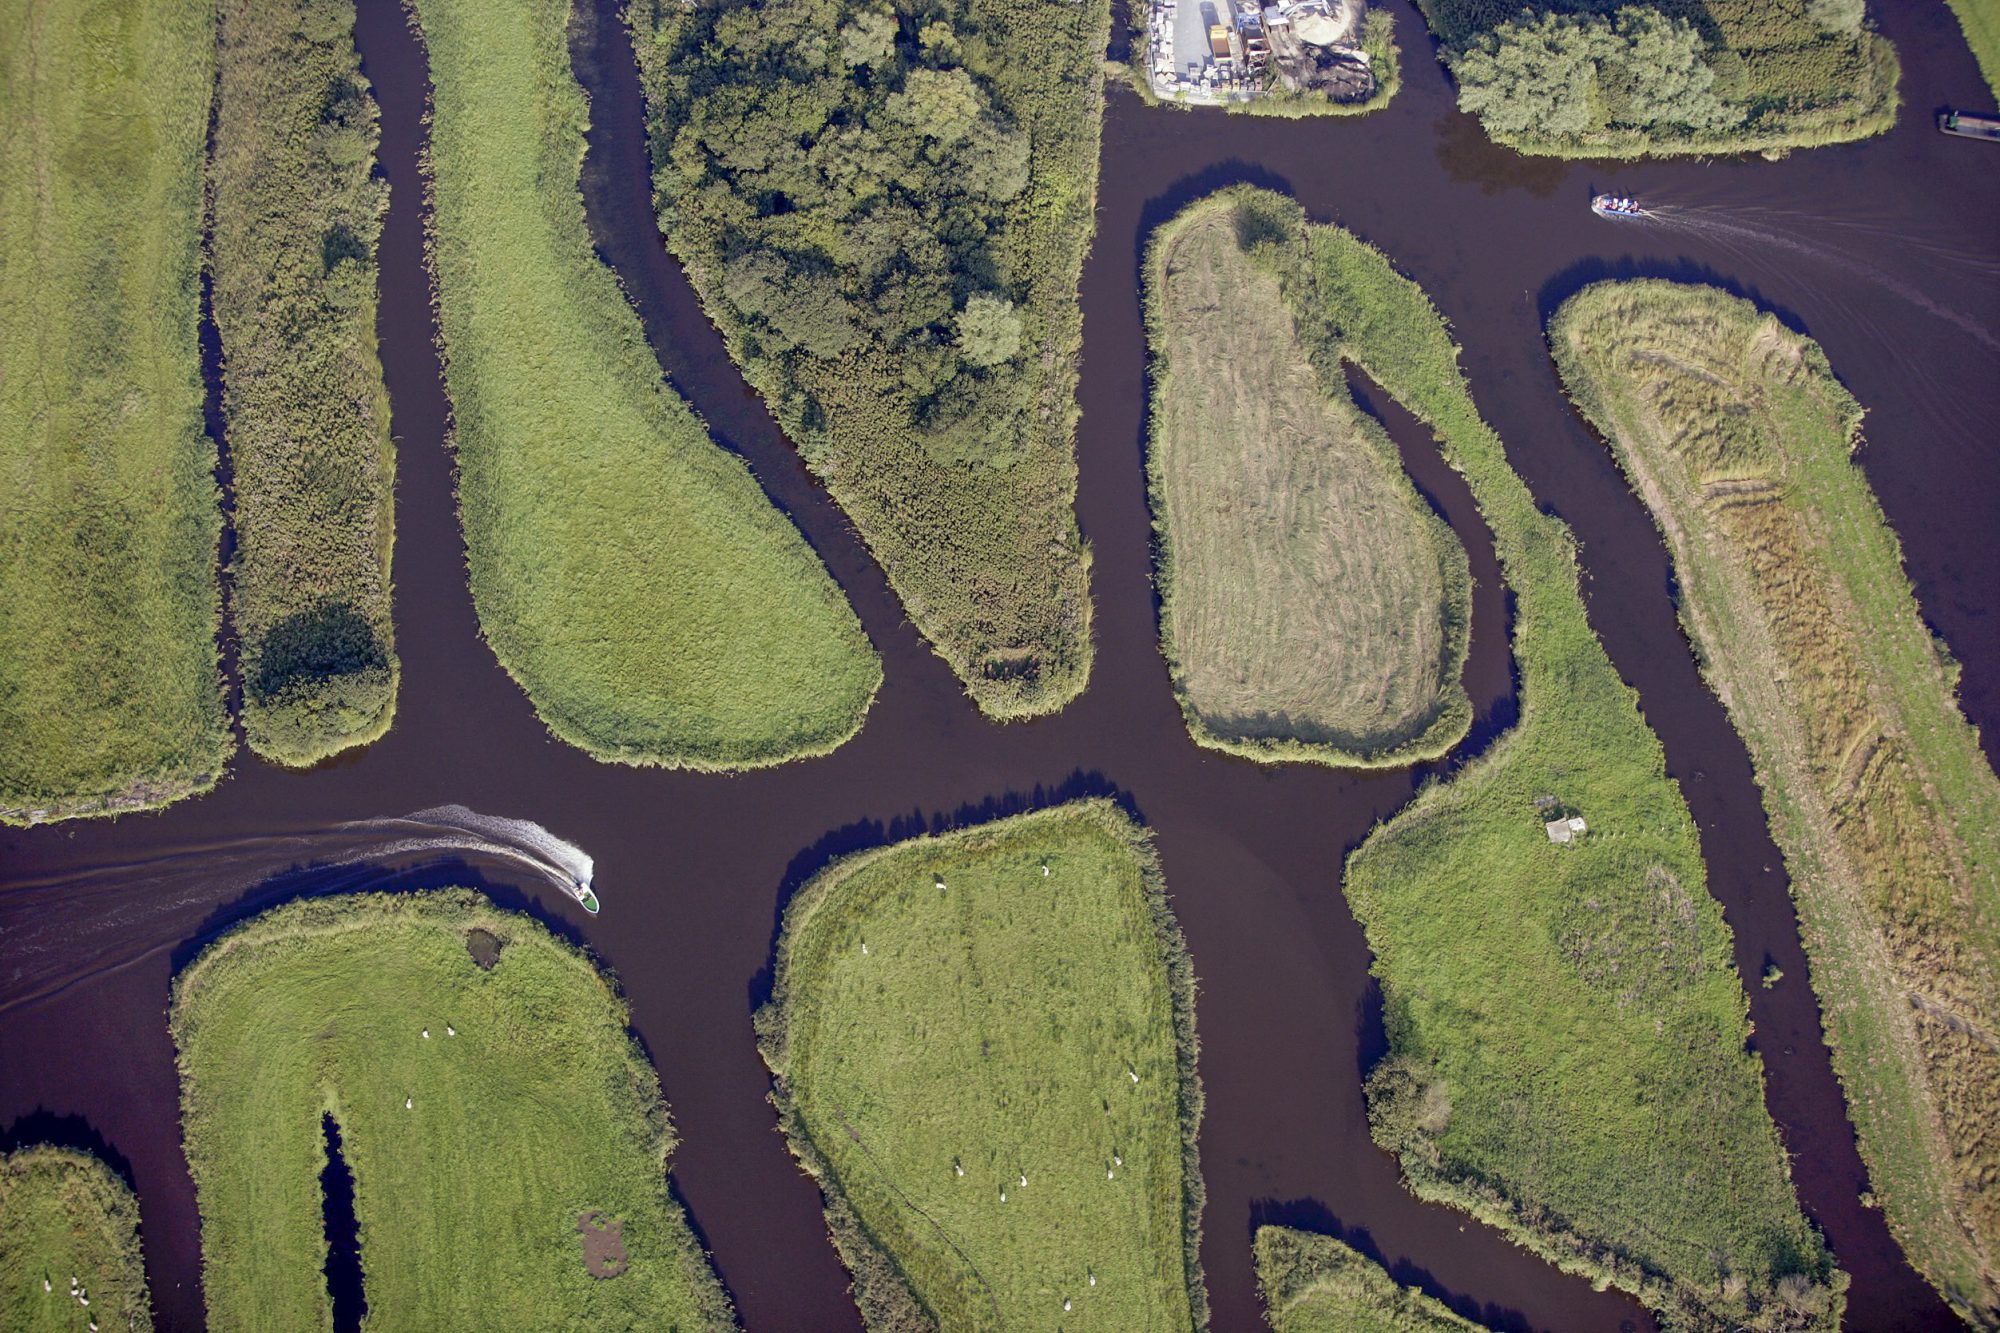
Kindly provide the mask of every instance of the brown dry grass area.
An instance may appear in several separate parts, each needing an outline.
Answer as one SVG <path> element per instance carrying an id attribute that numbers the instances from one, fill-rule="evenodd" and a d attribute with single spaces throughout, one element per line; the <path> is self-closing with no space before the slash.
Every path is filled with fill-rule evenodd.
<path id="1" fill-rule="evenodd" d="M 1895 1066 L 1907 1082 L 1912 1122 L 1886 1130 L 1928 1138 L 1931 1163 L 1945 1165 L 1947 1222 L 1912 1246 L 1912 1255 L 1961 1307 L 1994 1312 L 1995 1254 L 2000 1248 L 2000 994 L 1992 957 L 1994 868 L 1964 836 L 1974 813 L 1953 808 L 1940 789 L 1972 791 L 1987 805 L 1995 780 L 1974 746 L 1970 762 L 1951 748 L 1963 719 L 1941 716 L 1950 702 L 1950 671 L 1921 635 L 1893 539 L 1847 455 L 1860 415 L 1813 345 L 1723 294 L 1647 283 L 1635 290 L 1592 288 L 1561 314 L 1551 332 L 1573 396 L 1612 437 L 1621 462 L 1666 535 L 1686 590 L 1682 611 L 1711 679 L 1752 749 L 1776 837 L 1790 861 L 1822 998 L 1877 1192 L 1922 1194 L 1871 1120 L 1893 1115 Z M 1981 1291 L 1924 1264 L 1932 1244 L 1954 1229 L 1944 1248 L 1961 1247 Z M 1899 1214 L 1892 1196 L 1890 1216 L 1909 1245 L 1914 1212 Z M 1868 994 L 1843 994 L 1829 978 L 1856 978 Z"/>
<path id="2" fill-rule="evenodd" d="M 1163 364 L 1152 440 L 1155 513 L 1162 540 L 1163 643 L 1192 725 L 1226 748 L 1256 749 L 1285 741 L 1329 749 L 1363 762 L 1421 739 L 1464 699 L 1458 676 L 1466 631 L 1453 593 L 1468 581 L 1463 550 L 1405 479 L 1393 443 L 1339 388 L 1330 391 L 1302 349 L 1277 279 L 1240 251 L 1228 211 L 1208 210 L 1171 225 L 1154 268 L 1155 349 Z"/>

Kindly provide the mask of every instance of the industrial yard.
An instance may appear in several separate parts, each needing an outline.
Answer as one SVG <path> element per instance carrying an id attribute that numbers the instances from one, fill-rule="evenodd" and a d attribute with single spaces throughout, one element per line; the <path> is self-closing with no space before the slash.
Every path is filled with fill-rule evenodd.
<path id="1" fill-rule="evenodd" d="M 1243 104 L 1273 93 L 1317 93 L 1332 102 L 1351 103 L 1368 100 L 1379 84 L 1372 57 L 1363 45 L 1367 7 L 1364 0 L 1284 0 L 1266 7 L 1234 0 L 1153 0 L 1148 11 L 1148 78 L 1154 93 L 1164 100 L 1200 105 Z"/>

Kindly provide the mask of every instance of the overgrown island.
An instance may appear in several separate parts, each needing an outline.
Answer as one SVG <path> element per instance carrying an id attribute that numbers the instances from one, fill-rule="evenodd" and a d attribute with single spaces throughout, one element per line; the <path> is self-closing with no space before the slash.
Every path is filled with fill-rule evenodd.
<path id="1" fill-rule="evenodd" d="M 1975 1325 L 2000 1321 L 2000 873 L 2000 786 L 1955 698 L 1957 669 L 1924 624 L 1902 564 L 1900 546 L 1854 458 L 1863 411 L 1837 380 L 1820 347 L 1745 301 L 1715 289 L 1651 281 L 1591 286 L 1568 301 L 1550 323 L 1549 338 L 1568 393 L 1605 439 L 1668 542 L 1681 591 L 1680 614 L 1709 680 L 1750 749 L 1775 840 L 1784 852 L 1827 1033 L 1876 1198 L 1913 1263 Z"/>
<path id="2" fill-rule="evenodd" d="M 1378 1264 L 1333 1237 L 1268 1225 L 1257 1228 L 1254 1243 L 1258 1281 L 1273 1333 L 1480 1333 L 1482 1326 L 1465 1319 L 1418 1289 L 1403 1287 Z"/>
<path id="3" fill-rule="evenodd" d="M 1162 645 L 1190 732 L 1203 744 L 1260 760 L 1305 759 L 1341 765 L 1391 766 L 1438 758 L 1466 735 L 1473 712 L 1460 680 L 1469 637 L 1470 577 L 1463 545 L 1415 491 L 1384 428 L 1354 404 L 1324 319 L 1295 319 L 1281 289 L 1313 281 L 1306 235 L 1244 247 L 1239 197 L 1222 194 L 1197 203 L 1157 231 L 1147 253 L 1145 293 L 1153 382 L 1147 465 L 1157 539 Z"/>
<path id="4" fill-rule="evenodd" d="M 893 10 L 872 0 L 733 0 L 690 8 L 671 0 L 638 0 L 629 10 L 647 96 L 661 227 L 737 361 L 879 559 L 907 612 L 989 716 L 1016 717 L 1059 709 L 1082 689 L 1091 660 L 1088 560 L 1073 513 L 1080 270 L 1092 231 L 1109 7 L 1105 0 L 950 0 L 918 10 Z"/>
<path id="5" fill-rule="evenodd" d="M 351 1177 L 369 1322 L 387 1327 L 450 1328 L 476 1310 L 482 1327 L 531 1330 L 562 1326 L 733 1329 L 731 1307 L 669 1188 L 665 1169 L 674 1140 L 656 1075 L 629 1032 L 626 1005 L 588 958 L 527 917 L 500 911 L 474 892 L 309 898 L 272 911 L 223 936 L 176 978 L 170 1021 L 182 1077 L 184 1143 L 201 1216 L 204 1290 L 211 1327 L 274 1329 L 331 1326 L 322 1182 L 334 1136 Z"/>
<path id="6" fill-rule="evenodd" d="M 796 1155 L 822 1186 L 830 1234 L 854 1276 L 856 1299 L 873 1329 L 987 1329 L 1042 1326 L 1115 1330 L 1205 1327 L 1208 1310 L 1197 1255 L 1202 1194 L 1195 1147 L 1202 1100 L 1195 1070 L 1194 979 L 1148 837 L 1109 801 L 1091 800 L 859 854 L 830 866 L 801 889 L 785 911 L 773 996 L 756 1021 L 783 1125 Z"/>

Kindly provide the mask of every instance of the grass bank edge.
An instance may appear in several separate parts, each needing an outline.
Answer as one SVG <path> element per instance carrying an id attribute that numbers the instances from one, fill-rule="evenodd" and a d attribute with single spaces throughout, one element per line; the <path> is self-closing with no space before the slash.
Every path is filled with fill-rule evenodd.
<path id="1" fill-rule="evenodd" d="M 209 163 L 210 264 L 235 499 L 231 617 L 242 651 L 241 721 L 251 750 L 286 767 L 304 767 L 387 734 L 401 682 L 391 611 L 395 450 L 376 340 L 378 253 L 386 190 L 375 170 L 379 116 L 353 44 L 353 5 L 262 4 L 225 0 L 218 7 L 217 114 Z M 251 366 L 251 374 L 231 376 L 231 361 Z"/>
<path id="2" fill-rule="evenodd" d="M 1275 1333 L 1397 1333 L 1476 1333 L 1484 1327 L 1464 1318 L 1417 1287 L 1404 1287 L 1382 1266 L 1335 1237 L 1267 1223 L 1256 1228 L 1253 1243 L 1257 1281 L 1268 1321 Z M 1299 1304 L 1324 1299 L 1331 1308 L 1295 1313 Z"/>
<path id="3" fill-rule="evenodd" d="M 2000 0 L 1948 0 L 1988 87 L 1996 99 L 2000 99 Z"/>
<path id="4" fill-rule="evenodd" d="M 22 695 L 21 682 L 45 685 L 0 719 L 0 732 L 26 752 L 0 755 L 0 824 L 20 826 L 157 809 L 215 788 L 235 750 L 221 665 L 218 445 L 205 433 L 199 340 L 203 162 L 214 87 L 214 13 L 204 2 L 152 0 L 124 32 L 125 49 L 107 37 L 88 64 L 67 58 L 81 10 L 43 0 L 14 0 L 9 55 L 29 65 L 22 77 L 0 79 L 6 135 L 0 138 L 0 222 L 0 232 L 18 247 L 42 241 L 29 266 L 34 281 L 9 281 L 0 313 L 0 390 L 26 475 L 44 483 L 80 462 L 66 440 L 109 436 L 114 453 L 130 399 L 113 411 L 84 390 L 139 379 L 154 390 L 141 443 L 164 487 L 141 483 L 121 489 L 110 468 L 76 486 L 108 508 L 154 504 L 162 511 L 136 526 L 126 512 L 101 525 L 62 509 L 23 522 L 0 550 L 12 601 L 0 655 L 6 697 Z M 91 550 L 88 526 L 102 531 L 101 541 L 150 543 L 138 562 L 159 572 L 149 584 L 113 570 L 110 589 L 92 584 L 109 566 Z M 148 364 L 90 364 L 68 344 L 52 351 L 66 383 L 47 389 L 47 338 L 138 352 Z M 110 157 L 98 174 L 116 197 L 78 200 L 86 164 L 62 170 L 75 157 Z M 79 691 L 47 680 L 53 666 L 121 696 L 78 700 Z M 78 609 L 118 621 L 99 643 L 79 643 Z M 79 275 L 64 252 L 80 248 L 110 259 Z M 119 142 L 113 119 L 150 137 L 143 147 Z M 58 408 L 75 417 L 52 428 L 39 424 Z M 66 756 L 60 771 L 36 770 L 51 753 Z M 159 665 L 151 678 L 137 679 L 134 662 Z M 84 322 L 122 317 L 125 323 L 106 329 Z M 25 521 L 33 494 L 14 496 Z M 135 627 L 154 631 L 128 648 Z M 39 609 L 44 624 L 23 624 Z"/>
<path id="5" fill-rule="evenodd" d="M 36 1303 L 70 1301 L 71 1293 L 57 1284 L 63 1280 L 64 1266 L 34 1263 L 36 1256 L 10 1252 L 20 1241 L 10 1234 L 43 1207 L 75 1213 L 64 1205 L 78 1202 L 88 1215 L 68 1218 L 73 1238 L 78 1225 L 92 1225 L 117 1268 L 117 1287 L 127 1299 L 116 1311 L 105 1304 L 106 1290 L 95 1274 L 67 1271 L 68 1280 L 87 1293 L 95 1290 L 97 1306 L 109 1317 L 124 1316 L 131 1333 L 150 1333 L 153 1323 L 149 1289 L 146 1285 L 138 1200 L 129 1186 L 99 1156 L 50 1143 L 33 1143 L 0 1155 L 0 1201 L 9 1206 L 0 1207 L 0 1274 L 9 1284 L 0 1295 L 0 1322 L 24 1332 L 44 1325 L 30 1313 Z M 43 1195 L 23 1201 L 16 1193 L 57 1183 L 53 1176 L 71 1177 L 59 1198 Z M 49 1326 L 75 1327 L 71 1320 L 50 1320 Z M 46 1292 L 36 1289 L 45 1280 L 55 1289 Z"/>
<path id="6" fill-rule="evenodd" d="M 1868 901 L 1870 867 L 1825 826 L 1825 799 L 1796 765 L 1779 754 L 1771 731 L 1790 725 L 1784 707 L 1760 707 L 1718 653 L 1718 643 L 1764 642 L 1769 635 L 1744 630 L 1762 614 L 1734 597 L 1728 580 L 1687 562 L 1728 543 L 1721 536 L 1699 535 L 1676 503 L 1681 487 L 1660 480 L 1661 463 L 1628 438 L 1618 400 L 1581 345 L 1579 327 L 1601 303 L 1651 297 L 1676 311 L 1697 310 L 1727 327 L 1775 327 L 1775 316 L 1716 287 L 1642 279 L 1593 283 L 1568 299 L 1549 321 L 1548 340 L 1565 391 L 1646 506 L 1681 580 L 1680 617 L 1704 677 L 1749 750 L 1772 836 L 1784 854 L 1824 1029 L 1875 1197 L 1911 1261 L 1962 1316 L 1977 1324 L 2000 1320 L 2000 1275 L 1995 1242 L 1964 1209 L 1963 1152 L 1944 1122 L 1940 1098 L 1958 1102 L 1965 1094 L 1934 1087 L 1935 1070 L 1910 1031 L 1915 1001 L 1875 920 L 1884 909 Z M 1957 701 L 1957 666 L 1922 620 L 1898 538 L 1854 454 L 1862 446 L 1863 407 L 1846 391 L 1816 341 L 1785 329 L 1778 335 L 1798 348 L 1806 373 L 1828 389 L 1843 432 L 1844 452 L 1820 458 L 1811 438 L 1775 448 L 1786 463 L 1781 504 L 1841 538 L 1807 552 L 1829 591 L 1851 612 L 1869 615 L 1866 635 L 1855 636 L 1872 696 L 1892 701 L 1883 725 L 1915 755 L 1923 788 L 1936 793 L 1933 810 L 1907 813 L 1947 821 L 1940 839 L 1969 874 L 1970 905 L 1962 928 L 1976 960 L 2000 942 L 2000 788 Z M 1798 670 L 1783 656 L 1769 668 L 1783 677 Z M 1898 863 L 1897 878 L 1919 873 Z"/>
<path id="7" fill-rule="evenodd" d="M 474 532 L 467 510 L 463 418 L 451 387 L 452 350 L 446 328 L 449 284 L 440 256 L 443 249 L 435 146 L 436 84 L 434 44 L 425 31 L 421 10 L 441 0 L 400 0 L 407 25 L 425 58 L 425 137 L 420 153 L 425 239 L 424 256 L 447 400 L 446 442 L 454 458 L 454 497 L 460 529 L 466 535 L 468 580 L 473 592 L 479 634 L 552 735 L 603 762 L 714 773 L 749 771 L 828 755 L 859 733 L 884 681 L 881 661 L 840 585 L 789 517 L 773 502 L 744 459 L 716 444 L 700 414 L 664 375 L 625 292 L 622 277 L 599 257 L 588 231 L 580 183 L 587 146 L 588 101 L 570 63 L 568 35 L 575 24 L 598 21 L 592 13 L 563 7 L 563 42 L 557 67 L 542 72 L 554 87 L 580 96 L 583 118 L 542 143 L 544 178 L 565 182 L 544 192 L 543 202 L 565 191 L 559 241 L 570 244 L 583 275 L 608 281 L 609 300 L 598 303 L 619 328 L 621 343 L 606 357 L 634 383 L 650 384 L 665 427 L 683 437 L 695 467 L 708 467 L 709 480 L 734 489 L 744 517 L 778 548 L 779 559 L 793 559 L 800 589 L 827 602 L 827 640 L 842 642 L 831 654 L 843 659 L 849 698 L 841 713 L 810 734 L 785 736 L 728 753 L 701 753 L 692 743 L 666 747 L 607 735 L 570 711 L 555 707 L 506 639 L 513 637 L 513 624 L 489 620 Z"/>
<path id="8" fill-rule="evenodd" d="M 1182 687 L 1183 672 L 1169 649 L 1176 591 L 1171 544 L 1167 535 L 1158 440 L 1164 432 L 1166 387 L 1171 370 L 1164 353 L 1165 335 L 1162 310 L 1165 250 L 1185 227 L 1216 213 L 1236 211 L 1240 199 L 1254 196 L 1232 188 L 1196 200 L 1157 228 L 1147 240 L 1142 262 L 1142 302 L 1148 349 L 1149 416 L 1144 451 L 1154 559 L 1153 580 L 1160 604 L 1158 642 L 1172 681 L 1175 696 L 1193 740 L 1205 747 L 1264 763 L 1303 761 L 1345 768 L 1398 768 L 1443 757 L 1468 733 L 1474 712 L 1461 680 L 1470 644 L 1471 579 L 1462 554 L 1456 563 L 1444 557 L 1443 539 L 1457 540 L 1448 527 L 1420 500 L 1391 442 L 1366 431 L 1371 443 L 1387 446 L 1383 469 L 1419 510 L 1445 576 L 1448 661 L 1444 675 L 1451 681 L 1443 706 L 1421 732 L 1382 749 L 1361 751 L 1326 743 L 1280 738 L 1260 741 L 1226 735 L 1211 728 Z M 1300 351 L 1310 361 L 1326 396 L 1348 396 L 1337 362 L 1329 366 L 1324 349 L 1314 347 L 1300 329 Z"/>
<path id="9" fill-rule="evenodd" d="M 1181 1228 L 1185 1282 L 1196 1329 L 1208 1328 L 1208 1300 L 1200 1262 L 1201 1220 L 1206 1191 L 1199 1168 L 1199 1128 L 1205 1099 L 1198 1071 L 1199 1042 L 1195 1027 L 1196 980 L 1186 942 L 1171 907 L 1153 837 L 1107 798 L 1093 797 L 935 834 L 924 835 L 851 854 L 822 868 L 786 903 L 774 957 L 772 995 L 753 1015 L 758 1050 L 772 1076 L 771 1100 L 792 1153 L 817 1184 L 823 1196 L 829 1234 L 852 1275 L 856 1300 L 869 1328 L 936 1327 L 889 1251 L 878 1245 L 842 1192 L 836 1175 L 817 1147 L 787 1087 L 791 954 L 794 943 L 853 871 L 921 845 L 948 847 L 1022 825 L 1076 820 L 1092 823 L 1129 849 L 1139 864 L 1144 901 L 1167 975 L 1177 1060 L 1182 1193 Z"/>
<path id="10" fill-rule="evenodd" d="M 450 888 L 411 892 L 375 892 L 294 899 L 237 924 L 213 940 L 172 979 L 167 1017 L 180 1089 L 182 1141 L 203 1225 L 202 1266 L 212 1317 L 216 1278 L 208 1237 L 216 1227 L 202 1198 L 201 1183 L 210 1170 L 227 1170 L 205 1143 L 208 1111 L 199 1104 L 191 1074 L 190 1045 L 199 1038 L 203 1007 L 212 987 L 227 985 L 236 970 L 257 965 L 259 951 L 289 949 L 302 939 L 339 934 L 379 935 L 382 917 L 403 918 L 462 931 L 490 928 L 512 948 L 530 947 L 543 950 L 602 991 L 609 1007 L 625 1025 L 616 1060 L 625 1077 L 606 1084 L 614 1112 L 643 1127 L 647 1152 L 660 1171 L 662 1207 L 668 1224 L 668 1246 L 702 1312 L 706 1333 L 732 1333 L 738 1326 L 731 1301 L 667 1176 L 667 1162 L 678 1141 L 656 1071 L 631 1028 L 629 1006 L 614 975 L 583 948 L 560 937 L 531 916 L 501 908 L 476 889 Z M 323 1112 L 341 1119 L 337 1092 L 323 1084 Z"/>

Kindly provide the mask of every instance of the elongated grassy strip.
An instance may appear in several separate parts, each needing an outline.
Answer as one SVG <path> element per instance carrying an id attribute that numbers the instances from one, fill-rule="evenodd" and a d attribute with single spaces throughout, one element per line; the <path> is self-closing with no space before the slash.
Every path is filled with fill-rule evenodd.
<path id="1" fill-rule="evenodd" d="M 1956 670 L 1923 625 L 1893 533 L 1853 457 L 1863 411 L 1836 379 L 1820 348 L 1742 300 L 1714 289 L 1647 281 L 1585 288 L 1550 323 L 1550 342 L 1571 397 L 1604 436 L 1667 540 L 1682 590 L 1680 612 L 1709 679 L 1750 748 L 1775 839 L 1785 854 L 1829 1039 L 1876 1197 L 1913 1261 L 1969 1321 L 1990 1321 L 2000 1309 L 2000 970 L 2000 787 L 1955 699 Z"/>
<path id="2" fill-rule="evenodd" d="M 1420 1196 L 1460 1206 L 1560 1265 L 1632 1291 L 1678 1327 L 1829 1328 L 1838 1322 L 1846 1281 L 1795 1204 L 1783 1149 L 1764 1104 L 1761 1066 L 1748 1050 L 1747 1000 L 1730 960 L 1728 929 L 1707 887 L 1693 824 L 1654 737 L 1586 619 L 1570 531 L 1538 507 L 1472 403 L 1446 326 L 1423 293 L 1376 251 L 1337 227 L 1308 225 L 1297 203 L 1267 192 L 1237 189 L 1243 229 L 1279 257 L 1308 235 L 1313 265 L 1287 269 L 1294 312 L 1335 355 L 1352 360 L 1436 433 L 1446 460 L 1469 481 L 1513 596 L 1521 720 L 1482 756 L 1377 828 L 1347 862 L 1344 888 L 1375 952 L 1390 1051 L 1367 1081 L 1372 1130 Z M 1543 824 L 1574 815 L 1590 830 L 1568 846 L 1552 842 Z"/>
<path id="3" fill-rule="evenodd" d="M 586 106 L 568 64 L 569 5 L 561 0 L 422 0 L 416 5 L 435 87 L 430 162 L 435 201 L 432 248 L 472 587 L 484 634 L 554 732 L 603 759 L 707 769 L 749 768 L 830 751 L 856 732 L 880 682 L 880 665 L 844 597 L 797 531 L 770 503 L 740 460 L 715 446 L 692 411 L 664 384 L 637 317 L 591 248 L 577 186 Z"/>
<path id="4" fill-rule="evenodd" d="M 1335 364 L 1322 376 L 1296 334 L 1277 276 L 1240 247 L 1230 197 L 1212 197 L 1190 207 L 1155 233 L 1146 262 L 1146 300 L 1153 380 L 1148 472 L 1156 535 L 1162 645 L 1190 731 L 1200 743 L 1260 760 L 1305 759 L 1338 765 L 1385 766 L 1438 757 L 1465 735 L 1472 712 L 1460 680 L 1468 639 L 1470 580 L 1464 548 L 1415 492 L 1387 435 L 1354 405 Z M 1310 262 L 1302 243 L 1286 262 Z"/>
<path id="5" fill-rule="evenodd" d="M 70 1333 L 93 1319 L 115 1329 L 146 1333 L 153 1325 L 140 1242 L 138 1204 L 130 1189 L 100 1158 L 43 1143 L 0 1156 L 0 1325 L 14 1333 Z"/>
<path id="6" fill-rule="evenodd" d="M 1148 839 L 1108 801 L 1088 801 L 860 854 L 833 865 L 804 887 L 786 910 L 773 999 L 757 1016 L 761 1049 L 777 1080 L 775 1097 L 791 1146 L 824 1190 L 829 1228 L 852 1272 L 862 1312 L 872 1328 L 985 1328 L 1056 1324 L 1071 1328 L 1156 1329 L 1206 1325 L 1206 1300 L 1197 1260 L 1202 1190 L 1195 1147 L 1202 1100 L 1195 1070 L 1192 975 Z"/>
<path id="7" fill-rule="evenodd" d="M 2000 99 L 2000 0 L 1948 0 L 1986 81 L 1996 99 Z"/>
<path id="8" fill-rule="evenodd" d="M 198 342 L 202 159 L 214 65 L 213 10 L 200 0 L 0 0 L 0 296 L 0 600 L 0 820 L 24 823 L 158 806 L 212 787 L 232 748 L 218 674 L 216 447 L 203 432 Z"/>
<path id="9" fill-rule="evenodd" d="M 231 449 L 237 545 L 231 610 L 241 647 L 244 729 L 251 748 L 281 764 L 304 765 L 381 736 L 391 723 L 399 674 L 390 619 L 393 461 L 388 408 L 375 347 L 377 251 L 387 187 L 375 176 L 376 114 L 352 41 L 352 0 L 224 0 L 220 7 L 218 110 L 212 163 L 214 312 L 224 351 L 224 403 Z"/>
<path id="10" fill-rule="evenodd" d="M 1402 1287 L 1380 1266 L 1333 1237 L 1269 1225 L 1258 1227 L 1254 1242 L 1258 1281 L 1266 1306 L 1266 1316 L 1275 1333 L 1471 1333 L 1482 1328 L 1417 1289 Z"/>
<path id="11" fill-rule="evenodd" d="M 667 1185 L 666 1165 L 674 1140 L 656 1076 L 629 1033 L 627 1006 L 587 958 L 527 917 L 499 911 L 478 893 L 446 892 L 305 899 L 265 914 L 219 940 L 176 979 L 170 1019 L 181 1075 L 184 1140 L 202 1220 L 204 1287 L 212 1329 L 309 1329 L 330 1327 L 320 1173 L 326 1162 L 323 1116 L 338 1121 L 343 1157 L 353 1176 L 368 1319 L 376 1327 L 544 1330 L 551 1327 L 729 1329 L 731 1310 Z M 613 1280 L 588 1274 L 578 1220 L 591 1211 L 619 1227 L 628 1267 Z M 468 949 L 478 931 L 499 953 L 489 970 Z"/>

